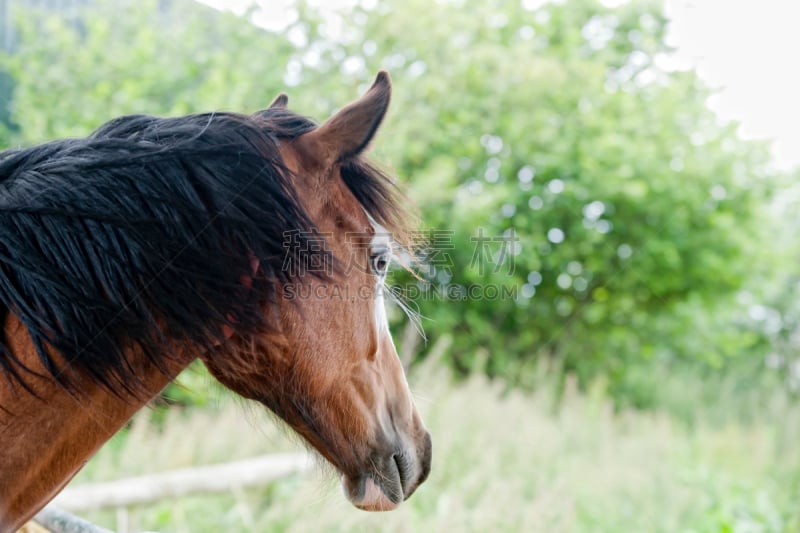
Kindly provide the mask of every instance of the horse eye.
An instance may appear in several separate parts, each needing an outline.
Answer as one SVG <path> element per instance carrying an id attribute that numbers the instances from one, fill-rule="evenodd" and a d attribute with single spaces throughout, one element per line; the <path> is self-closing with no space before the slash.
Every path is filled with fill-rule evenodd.
<path id="1" fill-rule="evenodd" d="M 389 264 L 389 253 L 386 251 L 382 251 L 371 255 L 371 262 L 372 268 L 375 273 L 379 275 L 385 274 Z"/>

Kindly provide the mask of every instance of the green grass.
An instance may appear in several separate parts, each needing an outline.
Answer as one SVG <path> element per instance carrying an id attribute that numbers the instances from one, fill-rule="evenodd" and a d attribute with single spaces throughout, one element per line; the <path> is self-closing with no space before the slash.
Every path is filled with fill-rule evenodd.
<path id="1" fill-rule="evenodd" d="M 800 532 L 800 408 L 775 391 L 759 405 L 729 406 L 734 415 L 718 418 L 703 414 L 719 412 L 721 406 L 699 405 L 691 424 L 664 414 L 614 410 L 600 392 L 579 394 L 569 385 L 556 411 L 549 387 L 534 395 L 506 392 L 479 376 L 455 386 L 447 374 L 427 366 L 411 376 L 419 406 L 434 437 L 434 462 L 431 477 L 406 504 L 392 513 L 370 514 L 351 508 L 342 495 L 335 477 L 325 468 L 278 482 L 267 488 L 220 496 L 197 496 L 131 510 L 132 529 L 179 533 L 267 531 L 371 531 L 687 532 L 709 533 Z M 155 425 L 150 414 L 141 412 L 128 430 L 115 437 L 81 473 L 75 483 L 114 478 L 198 464 L 228 461 L 258 454 L 299 449 L 300 445 L 262 411 L 222 396 L 206 408 L 172 413 Z M 85 516 L 106 527 L 116 528 L 114 511 L 102 511 Z M 758 406 L 761 415 L 737 420 L 736 409 L 751 411 Z M 688 397 L 695 393 L 688 387 L 676 393 Z"/>

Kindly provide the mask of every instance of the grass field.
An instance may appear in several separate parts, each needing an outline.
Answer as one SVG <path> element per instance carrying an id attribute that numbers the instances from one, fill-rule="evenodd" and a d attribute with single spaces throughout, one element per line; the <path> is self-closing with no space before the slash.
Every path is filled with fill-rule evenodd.
<path id="1" fill-rule="evenodd" d="M 757 410 L 757 416 L 715 417 L 714 406 L 699 406 L 691 424 L 661 413 L 615 412 L 602 394 L 577 394 L 569 385 L 558 410 L 554 407 L 551 393 L 546 386 L 536 395 L 506 393 L 480 376 L 455 386 L 446 373 L 427 367 L 410 376 L 419 406 L 434 437 L 434 463 L 431 477 L 405 505 L 393 513 L 369 514 L 354 509 L 344 500 L 334 475 L 324 468 L 281 481 L 269 487 L 222 496 L 193 497 L 132 510 L 133 529 L 180 533 L 270 531 L 379 531 L 666 532 L 739 533 L 800 531 L 800 407 L 777 392 L 742 410 Z M 113 439 L 81 473 L 75 483 L 114 478 L 199 464 L 222 462 L 269 452 L 296 450 L 301 446 L 262 411 L 221 395 L 212 407 L 171 413 L 157 425 L 151 413 L 140 413 L 130 428 Z M 103 526 L 115 528 L 115 512 L 103 511 L 86 516 Z M 690 401 L 692 391 L 686 390 L 683 402 Z"/>

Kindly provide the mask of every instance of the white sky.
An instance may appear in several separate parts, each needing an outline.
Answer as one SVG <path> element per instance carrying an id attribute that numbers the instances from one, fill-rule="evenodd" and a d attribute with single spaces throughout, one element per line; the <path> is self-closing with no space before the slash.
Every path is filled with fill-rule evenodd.
<path id="1" fill-rule="evenodd" d="M 774 139 L 773 151 L 776 164 L 785 169 L 800 165 L 800 47 L 800 27 L 798 23 L 800 4 L 797 0 L 666 0 L 667 12 L 673 22 L 669 39 L 670 44 L 677 47 L 680 57 L 695 66 L 702 79 L 720 92 L 710 100 L 710 106 L 723 118 L 741 121 L 740 134 L 746 138 Z"/>
<path id="2" fill-rule="evenodd" d="M 784 170 L 800 164 L 800 37 L 800 0 L 663 0 L 672 23 L 667 41 L 675 48 L 682 64 L 695 67 L 703 80 L 719 92 L 708 103 L 723 119 L 741 121 L 740 133 L 743 137 L 774 140 L 773 151 L 776 165 Z M 271 14 L 287 13 L 291 8 L 293 0 L 256 0 Z M 198 0 L 217 7 L 226 7 L 235 11 L 252 4 L 254 0 Z M 319 0 L 313 3 L 326 7 L 351 4 L 353 0 Z M 602 0 L 607 5 L 620 4 L 627 0 Z M 264 25 L 280 25 L 282 21 L 277 17 Z M 538 4 L 547 1 L 533 0 Z"/>

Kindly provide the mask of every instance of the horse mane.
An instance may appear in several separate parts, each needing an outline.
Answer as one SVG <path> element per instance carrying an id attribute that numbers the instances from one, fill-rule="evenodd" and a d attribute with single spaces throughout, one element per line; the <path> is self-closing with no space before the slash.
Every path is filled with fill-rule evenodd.
<path id="1" fill-rule="evenodd" d="M 141 350 L 159 369 L 166 370 L 165 359 L 176 342 L 189 342 L 204 350 L 220 343 L 224 324 L 245 335 L 270 325 L 264 313 L 265 302 L 277 302 L 279 285 L 292 281 L 293 270 L 282 268 L 288 254 L 300 254 L 307 246 L 286 247 L 286 232 L 293 232 L 302 239 L 315 239 L 315 226 L 301 205 L 278 150 L 279 141 L 296 137 L 316 127 L 312 121 L 283 109 L 268 109 L 251 116 L 231 113 L 208 113 L 168 119 L 141 115 L 121 117 L 108 122 L 86 138 L 61 140 L 0 154 L 0 312 L 13 313 L 28 330 L 45 371 L 63 387 L 76 389 L 73 374 L 86 376 L 115 393 L 137 392 L 141 386 L 126 356 L 133 349 Z M 389 178 L 358 157 L 342 164 L 342 177 L 363 207 L 386 227 L 400 229 L 401 216 Z M 0 342 L 0 373 L 27 388 L 25 374 L 36 373 L 19 360 L 4 337 Z M 259 275 L 253 275 L 252 257 L 259 258 Z M 253 277 L 253 287 L 244 289 L 242 278 Z"/>

